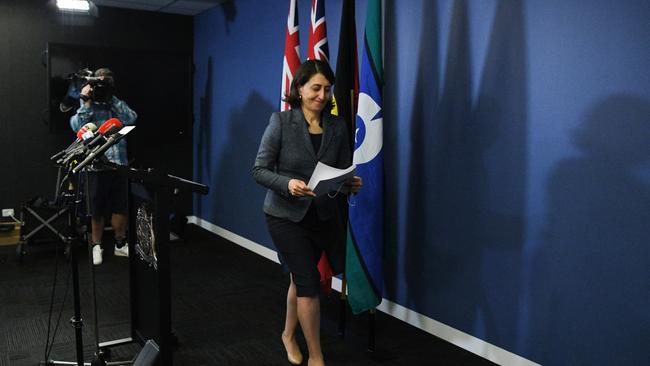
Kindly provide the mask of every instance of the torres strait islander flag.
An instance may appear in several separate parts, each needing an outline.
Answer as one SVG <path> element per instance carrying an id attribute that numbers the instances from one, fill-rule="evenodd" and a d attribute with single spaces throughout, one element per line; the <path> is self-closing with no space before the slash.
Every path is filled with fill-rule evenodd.
<path id="1" fill-rule="evenodd" d="M 350 200 L 348 242 L 346 253 L 346 277 L 348 289 L 348 300 L 354 314 L 375 308 L 382 301 L 383 275 L 382 263 L 383 259 L 384 193 L 382 91 L 383 79 L 381 11 L 381 0 L 369 0 L 368 4 L 360 69 L 360 89 L 357 112 L 353 161 L 356 165 L 357 173 L 363 180 L 363 189 Z"/>
<path id="2" fill-rule="evenodd" d="M 282 86 L 280 102 L 280 111 L 285 111 L 291 108 L 283 99 L 289 95 L 291 83 L 295 73 L 301 62 L 299 52 L 299 35 L 298 18 L 296 0 L 289 0 L 289 10 L 285 35 L 285 42 L 282 77 Z"/>

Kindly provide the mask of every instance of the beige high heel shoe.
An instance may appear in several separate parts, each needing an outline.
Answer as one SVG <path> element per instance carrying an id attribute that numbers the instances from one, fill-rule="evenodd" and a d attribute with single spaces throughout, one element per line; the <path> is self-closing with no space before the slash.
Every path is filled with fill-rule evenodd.
<path id="1" fill-rule="evenodd" d="M 290 363 L 294 365 L 301 365 L 303 361 L 303 356 L 298 347 L 297 352 L 291 353 L 290 353 L 283 337 L 282 340 L 284 346 L 287 353 L 287 358 Z"/>

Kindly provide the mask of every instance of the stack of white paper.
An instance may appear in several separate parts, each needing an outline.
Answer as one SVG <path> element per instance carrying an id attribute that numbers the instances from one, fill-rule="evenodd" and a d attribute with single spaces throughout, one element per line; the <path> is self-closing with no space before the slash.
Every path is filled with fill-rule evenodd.
<path id="1" fill-rule="evenodd" d="M 352 165 L 345 169 L 340 169 L 332 167 L 321 162 L 318 162 L 316 167 L 308 183 L 308 187 L 318 196 L 332 192 L 340 192 L 347 193 L 348 189 L 343 184 L 350 178 L 354 176 L 356 169 L 356 165 Z"/>

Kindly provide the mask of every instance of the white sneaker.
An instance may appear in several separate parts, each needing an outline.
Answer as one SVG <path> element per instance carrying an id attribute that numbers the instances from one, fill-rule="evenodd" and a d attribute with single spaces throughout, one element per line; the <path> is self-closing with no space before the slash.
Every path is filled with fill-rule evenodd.
<path id="1" fill-rule="evenodd" d="M 125 257 L 129 257 L 129 250 L 127 242 L 126 244 L 119 248 L 117 247 L 115 247 L 114 251 L 114 255 L 116 256 Z"/>
<path id="2" fill-rule="evenodd" d="M 93 265 L 98 265 L 102 264 L 103 260 L 103 250 L 100 245 L 95 245 L 92 248 Z"/>

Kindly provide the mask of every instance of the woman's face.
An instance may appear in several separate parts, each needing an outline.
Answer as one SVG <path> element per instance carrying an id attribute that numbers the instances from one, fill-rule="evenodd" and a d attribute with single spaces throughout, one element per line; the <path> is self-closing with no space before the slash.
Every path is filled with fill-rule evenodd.
<path id="1" fill-rule="evenodd" d="M 299 88 L 299 93 L 301 97 L 302 108 L 309 110 L 316 113 L 320 113 L 331 98 L 331 84 L 322 73 L 317 73 L 310 78 L 306 84 Z"/>

